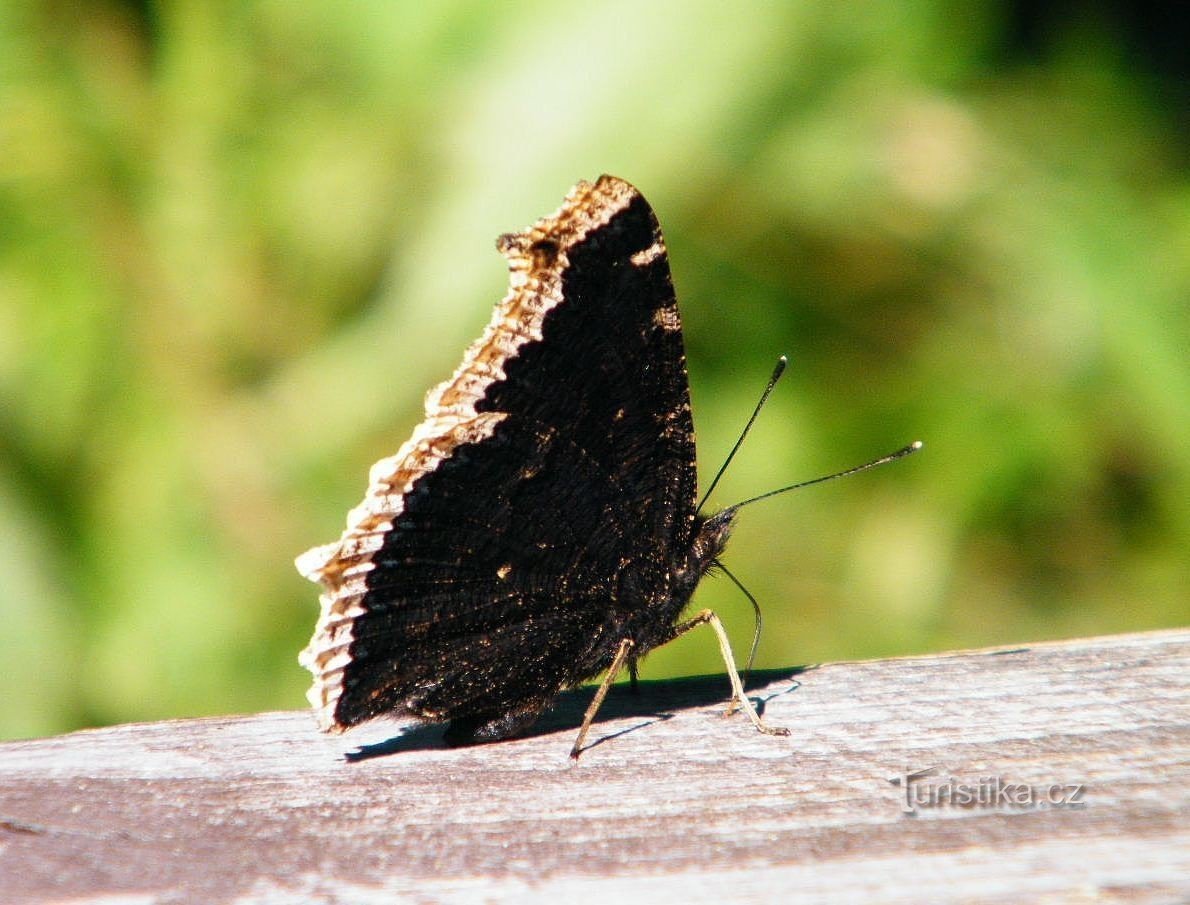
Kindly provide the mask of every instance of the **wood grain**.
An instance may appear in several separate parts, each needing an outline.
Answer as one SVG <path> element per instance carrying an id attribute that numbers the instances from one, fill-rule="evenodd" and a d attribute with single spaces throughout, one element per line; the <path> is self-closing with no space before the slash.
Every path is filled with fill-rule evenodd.
<path id="1" fill-rule="evenodd" d="M 1190 629 L 915 658 L 845 663 L 765 674 L 749 694 L 764 703 L 768 720 L 794 730 L 789 738 L 762 737 L 740 715 L 723 718 L 724 677 L 641 684 L 640 693 L 613 690 L 578 764 L 566 756 L 591 689 L 566 695 L 531 738 L 468 749 L 443 748 L 440 728 L 377 723 L 341 737 L 318 735 L 307 711 L 136 724 L 0 745 L 0 901 L 279 902 L 499 901 L 964 902 L 1163 902 L 1190 901 Z M 1081 805 L 1012 807 L 1002 799 L 968 807 L 940 804 L 905 812 L 905 787 L 889 779 L 936 767 L 920 784 L 1002 788 L 1083 787 Z"/>

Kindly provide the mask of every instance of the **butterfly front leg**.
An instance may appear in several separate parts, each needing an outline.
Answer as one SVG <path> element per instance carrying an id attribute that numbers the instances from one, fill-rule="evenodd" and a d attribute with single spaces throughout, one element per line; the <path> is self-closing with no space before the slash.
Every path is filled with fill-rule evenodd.
<path id="1" fill-rule="evenodd" d="M 756 729 L 764 734 L 778 736 L 788 736 L 791 732 L 786 728 L 773 726 L 765 722 L 746 695 L 736 666 L 728 637 L 720 619 L 712 610 L 705 609 L 689 620 L 674 626 L 668 638 L 664 639 L 661 643 L 667 643 L 704 624 L 710 625 L 716 634 L 728 677 L 732 687 L 732 698 L 728 705 L 726 716 L 734 713 L 736 709 L 742 709 Z"/>

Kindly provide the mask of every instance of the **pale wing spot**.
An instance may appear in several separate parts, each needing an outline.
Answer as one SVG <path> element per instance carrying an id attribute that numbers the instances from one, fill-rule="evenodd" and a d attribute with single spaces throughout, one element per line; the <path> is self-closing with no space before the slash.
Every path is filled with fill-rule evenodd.
<path id="1" fill-rule="evenodd" d="M 680 316 L 675 305 L 668 307 L 660 308 L 655 311 L 653 317 L 653 321 L 656 326 L 668 332 L 675 332 L 680 330 L 681 326 Z"/>
<path id="2" fill-rule="evenodd" d="M 647 248 L 633 254 L 630 259 L 632 265 L 639 268 L 644 267 L 652 263 L 657 259 L 665 254 L 666 249 L 662 242 L 658 241 Z"/>

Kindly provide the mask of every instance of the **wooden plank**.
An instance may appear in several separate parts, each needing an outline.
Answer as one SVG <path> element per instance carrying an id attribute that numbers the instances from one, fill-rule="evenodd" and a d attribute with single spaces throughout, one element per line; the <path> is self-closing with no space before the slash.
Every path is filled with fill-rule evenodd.
<path id="1" fill-rule="evenodd" d="M 795 730 L 789 739 L 761 736 L 742 717 L 720 715 L 728 684 L 722 677 L 643 684 L 639 695 L 617 688 L 577 765 L 566 757 L 590 689 L 567 695 L 531 738 L 470 749 L 444 749 L 439 728 L 375 724 L 342 737 L 319 736 L 306 712 L 128 725 L 0 746 L 0 901 L 179 901 L 330 902 L 557 900 L 982 902 L 1073 901 L 1169 902 L 1190 900 L 1190 631 L 1181 630 L 927 657 L 837 664 L 767 675 L 752 694 L 765 702 L 767 719 Z M 1060 796 L 1082 788 L 1077 804 L 1008 804 L 1004 784 Z M 910 786 L 923 803 L 907 814 L 905 787 L 889 780 L 930 766 L 938 769 Z M 991 800 L 964 807 L 952 803 L 964 787 Z M 940 797 L 950 778 L 951 804 L 927 799 L 927 784 Z"/>

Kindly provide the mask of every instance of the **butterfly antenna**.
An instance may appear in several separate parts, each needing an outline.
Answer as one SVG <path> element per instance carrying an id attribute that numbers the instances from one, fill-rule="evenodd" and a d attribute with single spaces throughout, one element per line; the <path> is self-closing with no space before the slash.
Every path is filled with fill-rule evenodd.
<path id="1" fill-rule="evenodd" d="M 732 449 L 718 471 L 699 503 L 696 511 L 700 511 L 715 488 L 741 446 L 778 381 L 786 368 L 788 361 L 786 355 L 780 356 L 769 380 L 752 414 Z"/>
<path id="2" fill-rule="evenodd" d="M 793 484 L 773 490 L 733 505 L 730 509 L 735 510 L 764 499 L 790 491 L 814 485 L 838 478 L 849 476 L 902 458 L 921 449 L 923 444 L 920 440 L 914 442 L 892 453 L 858 466 L 810 480 Z"/>
<path id="3" fill-rule="evenodd" d="M 755 598 L 739 580 L 720 560 L 716 559 L 712 565 L 726 575 L 746 597 L 750 602 L 754 612 L 754 635 L 745 669 L 743 679 L 746 687 L 749 675 L 752 669 L 762 630 L 762 614 L 758 603 Z"/>

